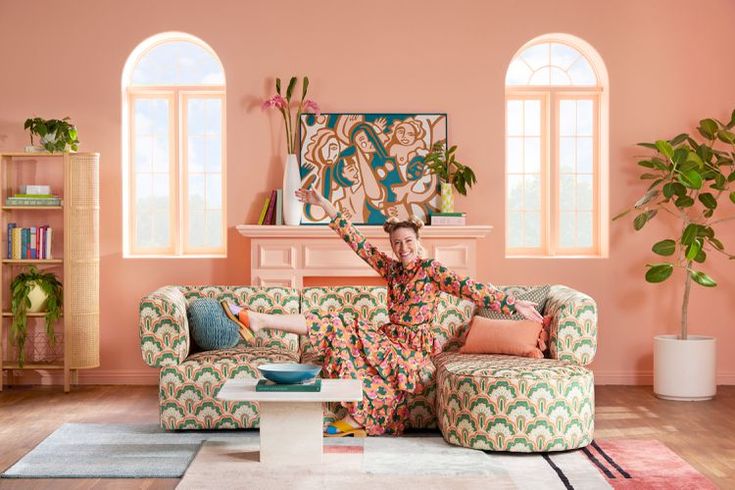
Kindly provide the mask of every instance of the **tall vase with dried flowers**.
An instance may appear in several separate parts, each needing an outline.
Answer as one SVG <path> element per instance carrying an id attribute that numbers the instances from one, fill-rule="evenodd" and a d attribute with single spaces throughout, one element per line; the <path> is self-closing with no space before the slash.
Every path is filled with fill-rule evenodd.
<path id="1" fill-rule="evenodd" d="M 291 77 L 284 96 L 281 91 L 281 79 L 276 77 L 276 94 L 265 101 L 262 106 L 263 110 L 274 108 L 280 112 L 283 118 L 286 135 L 287 153 L 283 182 L 283 220 L 286 225 L 299 225 L 302 212 L 302 204 L 295 198 L 295 192 L 301 185 L 301 177 L 297 154 L 298 148 L 298 124 L 302 113 L 320 113 L 319 107 L 315 101 L 306 98 L 309 85 L 309 78 L 303 76 L 301 100 L 297 102 L 291 98 L 298 82 L 298 77 Z M 292 109 L 296 108 L 295 115 Z"/>

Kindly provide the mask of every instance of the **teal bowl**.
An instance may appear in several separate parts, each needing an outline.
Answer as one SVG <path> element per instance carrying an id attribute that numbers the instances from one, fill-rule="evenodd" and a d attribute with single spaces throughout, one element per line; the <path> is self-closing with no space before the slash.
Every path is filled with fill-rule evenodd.
<path id="1" fill-rule="evenodd" d="M 321 367 L 313 364 L 297 363 L 272 363 L 258 366 L 258 369 L 263 377 L 276 383 L 285 384 L 290 384 L 303 383 L 311 380 L 317 376 L 321 371 Z"/>

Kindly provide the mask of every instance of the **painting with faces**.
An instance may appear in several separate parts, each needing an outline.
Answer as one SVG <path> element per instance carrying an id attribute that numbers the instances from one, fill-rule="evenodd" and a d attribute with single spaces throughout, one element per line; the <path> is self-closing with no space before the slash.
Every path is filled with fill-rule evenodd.
<path id="1" fill-rule="evenodd" d="M 393 216 L 403 219 L 415 214 L 427 223 L 429 212 L 438 210 L 440 197 L 438 179 L 423 161 L 435 143 L 447 141 L 447 114 L 345 113 L 323 113 L 318 115 L 302 113 L 300 121 L 300 136 L 301 148 L 300 161 L 303 186 L 320 192 L 355 224 L 382 224 L 388 218 Z M 303 211 L 302 224 L 328 223 L 329 219 L 320 207 L 306 204 Z"/>

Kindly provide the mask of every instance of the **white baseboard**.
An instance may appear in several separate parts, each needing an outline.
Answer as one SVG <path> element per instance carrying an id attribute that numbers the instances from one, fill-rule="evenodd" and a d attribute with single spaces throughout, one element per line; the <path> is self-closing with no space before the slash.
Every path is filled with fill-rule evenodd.
<path id="1" fill-rule="evenodd" d="M 594 370 L 595 385 L 653 385 L 653 371 L 632 372 L 616 371 L 602 371 Z M 716 381 L 717 385 L 735 385 L 735 373 L 726 373 L 717 373 Z"/>

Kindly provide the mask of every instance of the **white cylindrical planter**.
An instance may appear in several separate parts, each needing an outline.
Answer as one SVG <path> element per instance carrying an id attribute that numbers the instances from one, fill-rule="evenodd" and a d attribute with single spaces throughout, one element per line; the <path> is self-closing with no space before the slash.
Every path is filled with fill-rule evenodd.
<path id="1" fill-rule="evenodd" d="M 657 397 L 669 400 L 691 401 L 710 400 L 716 393 L 716 341 L 714 337 L 691 335 L 685 340 L 680 340 L 676 335 L 659 335 L 654 337 L 654 392 Z"/>
<path id="2" fill-rule="evenodd" d="M 295 191 L 301 187 L 301 179 L 300 170 L 296 154 L 288 154 L 286 158 L 283 181 L 283 220 L 286 225 L 299 225 L 301 220 L 303 205 L 295 196 Z"/>
<path id="3" fill-rule="evenodd" d="M 454 212 L 454 200 L 452 184 L 445 182 L 441 182 L 440 187 L 440 199 L 441 205 L 440 209 L 442 213 L 450 213 Z"/>

